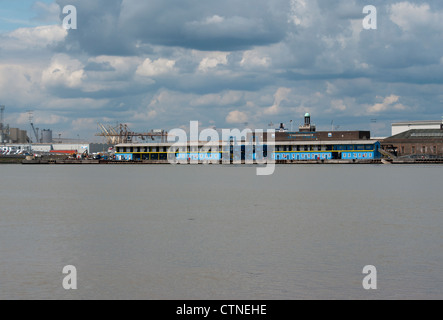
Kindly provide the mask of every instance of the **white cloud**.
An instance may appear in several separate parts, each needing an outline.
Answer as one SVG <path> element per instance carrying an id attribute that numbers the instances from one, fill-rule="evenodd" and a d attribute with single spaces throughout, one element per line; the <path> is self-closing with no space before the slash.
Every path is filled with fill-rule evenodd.
<path id="1" fill-rule="evenodd" d="M 206 21 L 205 19 L 204 24 L 216 24 L 224 22 L 225 18 L 217 15 L 214 15 L 214 16 L 206 18 Z"/>
<path id="2" fill-rule="evenodd" d="M 97 119 L 91 118 L 80 118 L 72 121 L 72 129 L 74 130 L 78 130 L 87 129 L 93 127 L 95 127 L 97 124 Z"/>
<path id="3" fill-rule="evenodd" d="M 137 75 L 149 77 L 153 77 L 166 74 L 173 72 L 174 72 L 176 61 L 163 58 L 153 61 L 151 59 L 147 58 L 143 63 L 141 66 L 139 66 L 136 72 Z"/>
<path id="4" fill-rule="evenodd" d="M 33 123 L 37 125 L 53 125 L 61 123 L 68 121 L 68 118 L 54 114 L 40 112 L 39 114 L 34 115 L 33 119 Z M 21 125 L 25 125 L 29 124 L 29 114 L 27 113 L 20 113 L 16 121 L 17 124 Z"/>
<path id="5" fill-rule="evenodd" d="M 158 117 L 160 113 L 159 111 L 153 109 L 149 109 L 142 112 L 135 112 L 133 116 L 132 117 L 133 120 L 138 121 L 142 120 L 143 121 L 149 121 L 154 119 Z"/>
<path id="6" fill-rule="evenodd" d="M 275 94 L 274 97 L 274 102 L 273 106 L 269 107 L 270 108 L 265 109 L 264 114 L 269 115 L 276 115 L 280 113 L 281 109 L 281 103 L 284 101 L 288 101 L 288 96 L 291 92 L 291 89 L 287 88 L 279 88 Z"/>
<path id="7" fill-rule="evenodd" d="M 198 68 L 199 71 L 206 72 L 211 69 L 213 69 L 220 65 L 227 65 L 228 63 L 228 59 L 229 53 L 225 52 L 208 52 L 210 53 L 205 53 L 205 56 L 201 61 Z"/>
<path id="8" fill-rule="evenodd" d="M 61 116 L 53 114 L 48 114 L 50 115 L 44 115 L 35 117 L 35 122 L 39 124 L 50 125 L 52 125 L 65 122 L 68 121 L 68 118 Z"/>
<path id="9" fill-rule="evenodd" d="M 42 79 L 43 83 L 46 87 L 57 87 L 62 86 L 70 88 L 77 88 L 81 87 L 83 81 L 86 77 L 84 70 L 84 66 L 79 60 L 73 59 L 68 56 L 64 54 L 58 54 L 53 57 L 51 64 L 47 69 L 43 71 L 42 75 Z"/>
<path id="10" fill-rule="evenodd" d="M 290 10 L 288 16 L 288 21 L 293 24 L 297 26 L 304 27 L 310 27 L 314 22 L 316 16 L 319 16 L 319 10 L 318 6 L 317 1 L 307 0 L 290 0 Z"/>
<path id="11" fill-rule="evenodd" d="M 32 65 L 4 64 L 0 64 L 0 95 L 1 99 L 0 104 L 3 104 L 7 106 L 22 106 L 31 104 L 40 103 L 45 97 L 45 93 L 40 86 L 41 70 L 37 65 Z"/>
<path id="12" fill-rule="evenodd" d="M 21 28 L 14 31 L 8 34 L 8 37 L 12 40 L 16 40 L 17 42 L 11 44 L 10 48 L 23 49 L 34 47 L 45 47 L 56 43 L 64 40 L 67 35 L 67 31 L 62 26 L 56 25 L 50 25 L 48 26 L 41 26 L 33 28 Z"/>
<path id="13" fill-rule="evenodd" d="M 399 101 L 400 97 L 395 95 L 391 95 L 385 98 L 384 98 L 382 103 L 378 103 L 374 105 L 367 108 L 368 113 L 377 113 L 386 111 L 391 110 L 405 110 L 406 108 L 405 106 L 399 103 L 396 103 Z"/>
<path id="14" fill-rule="evenodd" d="M 399 26 L 405 31 L 412 31 L 419 27 L 423 27 L 440 30 L 443 30 L 443 26 L 441 22 L 443 19 L 443 12 L 435 12 L 431 11 L 430 5 L 426 3 L 420 5 L 407 2 L 401 2 L 392 5 L 390 18 L 393 22 Z"/>
<path id="15" fill-rule="evenodd" d="M 266 67 L 270 65 L 271 61 L 270 57 L 261 55 L 257 50 L 248 50 L 243 53 L 243 55 L 242 59 L 240 63 L 242 66 L 249 66 L 253 67 L 255 66 Z"/>
<path id="16" fill-rule="evenodd" d="M 230 112 L 226 118 L 226 122 L 230 124 L 237 124 L 244 123 L 248 121 L 248 117 L 246 113 L 236 110 L 231 112 Z"/>
<path id="17" fill-rule="evenodd" d="M 158 113 L 156 110 L 150 110 L 150 112 L 149 110 L 147 114 L 148 118 L 148 119 L 152 119 L 156 117 L 157 117 Z"/>
<path id="18" fill-rule="evenodd" d="M 344 102 L 343 100 L 339 99 L 337 100 L 332 100 L 331 103 L 331 107 L 332 111 L 346 111 L 347 107 Z"/>
<path id="19" fill-rule="evenodd" d="M 156 94 L 152 99 L 149 104 L 149 107 L 159 106 L 163 106 L 173 104 L 177 101 L 175 99 L 177 94 L 165 90 Z"/>
<path id="20" fill-rule="evenodd" d="M 29 115 L 26 113 L 21 113 L 18 117 L 16 121 L 16 123 L 22 125 L 24 124 L 28 124 L 29 122 Z"/>

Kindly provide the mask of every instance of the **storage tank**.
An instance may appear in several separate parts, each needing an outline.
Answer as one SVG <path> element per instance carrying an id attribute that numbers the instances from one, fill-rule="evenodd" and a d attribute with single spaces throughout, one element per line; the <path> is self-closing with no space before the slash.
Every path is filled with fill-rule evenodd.
<path id="1" fill-rule="evenodd" d="M 46 129 L 47 130 L 42 130 L 42 139 L 41 143 L 45 144 L 52 143 L 53 141 L 53 134 L 52 130 Z"/>

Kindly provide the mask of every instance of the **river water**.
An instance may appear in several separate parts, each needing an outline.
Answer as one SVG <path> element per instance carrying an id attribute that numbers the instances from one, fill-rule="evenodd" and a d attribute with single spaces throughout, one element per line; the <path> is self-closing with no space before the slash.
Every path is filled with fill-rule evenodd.
<path id="1" fill-rule="evenodd" d="M 278 166 L 273 176 L 257 176 L 255 167 L 213 166 L 37 166 L 1 165 L 0 173 L 0 299 L 244 299 L 248 300 L 279 299 L 443 299 L 443 203 L 442 198 L 443 166 L 359 165 L 298 165 Z M 65 290 L 62 285 L 65 275 L 62 271 L 66 265 L 76 266 L 78 290 Z M 377 290 L 364 290 L 362 283 L 366 275 L 361 272 L 368 264 L 377 268 Z"/>

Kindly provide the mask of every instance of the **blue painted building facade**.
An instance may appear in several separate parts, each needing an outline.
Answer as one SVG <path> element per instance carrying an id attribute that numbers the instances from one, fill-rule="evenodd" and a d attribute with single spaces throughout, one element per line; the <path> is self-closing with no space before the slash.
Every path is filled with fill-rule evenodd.
<path id="1" fill-rule="evenodd" d="M 319 142 L 310 144 L 306 143 L 300 144 L 296 142 L 277 142 L 271 146 L 267 144 L 261 145 L 248 144 L 224 145 L 216 149 L 219 151 L 203 151 L 204 145 L 203 143 L 196 149 L 187 148 L 188 152 L 184 150 L 171 151 L 172 144 L 124 144 L 116 146 L 116 160 L 123 161 L 160 161 L 164 160 L 189 161 L 220 161 L 228 159 L 234 160 L 258 160 L 271 159 L 277 161 L 297 161 L 320 160 L 371 160 L 378 159 L 382 156 L 379 151 L 381 144 L 377 141 L 369 141 L 348 142 L 344 141 L 329 143 L 323 143 Z"/>

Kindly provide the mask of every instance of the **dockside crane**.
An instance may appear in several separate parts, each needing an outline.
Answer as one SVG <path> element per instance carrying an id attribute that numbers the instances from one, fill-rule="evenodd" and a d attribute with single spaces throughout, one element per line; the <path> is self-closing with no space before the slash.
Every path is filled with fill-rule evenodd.
<path id="1" fill-rule="evenodd" d="M 0 105 L 0 135 L 3 134 L 3 129 L 4 113 L 5 107 L 4 105 Z M 0 142 L 2 142 L 1 140 Z"/>
<path id="2" fill-rule="evenodd" d="M 36 143 L 40 143 L 38 135 L 39 128 L 35 128 L 33 121 L 33 115 L 34 111 L 30 110 L 27 110 L 28 114 L 30 125 L 34 134 L 36 138 Z M 32 139 L 30 136 L 30 138 L 32 144 Z"/>
<path id="3" fill-rule="evenodd" d="M 161 139 L 162 143 L 166 141 L 169 134 L 166 130 L 152 130 L 151 132 L 139 133 L 130 131 L 127 124 L 120 124 L 116 127 L 109 126 L 107 127 L 99 123 L 98 122 L 98 126 L 101 132 L 95 136 L 105 137 L 110 144 L 114 144 L 137 142 L 138 139 L 145 141 L 148 139 L 155 140 L 156 137 Z"/>
<path id="4" fill-rule="evenodd" d="M 98 122 L 97 123 L 99 130 L 100 128 L 101 133 L 99 134 L 97 134 L 97 136 L 101 136 L 106 138 L 108 144 L 112 144 L 114 145 L 118 143 L 117 140 L 118 135 L 114 128 L 111 126 L 106 127 L 106 126 Z"/>
<path id="5" fill-rule="evenodd" d="M 4 129 L 4 113 L 5 107 L 4 105 L 0 105 L 0 143 L 2 143 L 6 140 L 5 138 L 5 134 L 8 134 L 4 131 L 8 131 Z"/>

